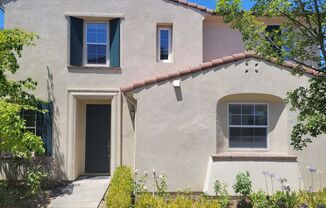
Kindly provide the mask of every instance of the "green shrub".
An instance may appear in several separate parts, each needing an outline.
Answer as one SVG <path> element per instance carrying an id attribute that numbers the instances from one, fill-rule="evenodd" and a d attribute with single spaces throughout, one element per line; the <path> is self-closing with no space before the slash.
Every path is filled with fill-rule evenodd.
<path id="1" fill-rule="evenodd" d="M 248 171 L 244 172 L 241 172 L 236 175 L 236 182 L 233 186 L 233 188 L 235 192 L 241 195 L 242 199 L 243 200 L 249 196 L 251 192 L 251 186 L 252 188 L 250 177 L 250 175 Z"/>
<path id="2" fill-rule="evenodd" d="M 296 208 L 298 207 L 300 203 L 299 196 L 296 192 L 287 191 L 283 192 L 281 191 L 277 191 L 271 198 L 270 202 L 271 204 L 270 208 Z"/>
<path id="3" fill-rule="evenodd" d="M 107 197 L 107 207 L 112 208 L 130 208 L 132 204 L 132 195 L 134 187 L 134 183 L 131 169 L 125 166 L 121 166 L 116 169 L 110 183 L 109 190 Z"/>
<path id="4" fill-rule="evenodd" d="M 218 200 L 211 199 L 204 197 L 199 197 L 201 198 L 197 199 L 193 205 L 194 208 L 221 208 L 221 207 Z"/>
<path id="5" fill-rule="evenodd" d="M 157 196 L 153 196 L 153 195 L 149 193 L 146 193 L 137 198 L 135 205 L 135 208 L 166 208 L 168 207 L 163 198 L 164 197 Z"/>
<path id="6" fill-rule="evenodd" d="M 309 207 L 325 208 L 326 206 L 326 188 L 323 190 L 315 193 L 309 192 L 300 192 L 299 196 L 300 200 L 300 204 L 301 203 Z"/>
<path id="7" fill-rule="evenodd" d="M 267 198 L 266 197 L 266 193 L 262 191 L 257 191 L 259 192 L 254 193 L 256 192 L 250 194 L 249 199 L 250 197 L 251 203 L 253 208 L 264 208 L 268 207 L 269 202 Z"/>

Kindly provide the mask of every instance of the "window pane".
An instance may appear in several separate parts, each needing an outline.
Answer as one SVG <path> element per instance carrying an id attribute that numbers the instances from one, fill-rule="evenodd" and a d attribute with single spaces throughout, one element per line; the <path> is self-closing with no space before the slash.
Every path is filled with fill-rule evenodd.
<path id="1" fill-rule="evenodd" d="M 87 47 L 87 63 L 90 64 L 106 64 L 106 45 L 90 45 L 90 43 Z"/>
<path id="2" fill-rule="evenodd" d="M 160 60 L 168 60 L 169 58 L 169 31 L 167 30 L 160 30 Z"/>
<path id="3" fill-rule="evenodd" d="M 27 110 L 29 111 L 24 111 L 23 114 L 23 118 L 25 121 L 25 126 L 30 127 L 35 127 L 36 125 L 36 113 L 33 111 Z"/>
<path id="4" fill-rule="evenodd" d="M 267 116 L 255 116 L 255 125 L 267 125 Z"/>
<path id="5" fill-rule="evenodd" d="M 232 114 L 241 114 L 241 105 L 237 104 L 230 104 L 229 107 L 229 112 Z"/>
<path id="6" fill-rule="evenodd" d="M 252 104 L 246 104 L 242 105 L 242 114 L 247 114 L 251 115 L 254 114 L 254 105 Z"/>
<path id="7" fill-rule="evenodd" d="M 241 132 L 242 128 L 237 128 L 233 127 L 235 128 L 230 128 L 230 133 L 229 131 L 230 137 L 238 136 L 241 136 Z"/>
<path id="8" fill-rule="evenodd" d="M 106 44 L 107 42 L 108 33 L 107 32 L 107 24 L 105 23 L 87 23 L 87 42 L 90 43 L 99 43 Z"/>
<path id="9" fill-rule="evenodd" d="M 230 147 L 233 148 L 241 148 L 242 145 L 240 144 L 242 144 L 241 139 L 241 137 L 230 137 L 229 144 Z"/>
<path id="10" fill-rule="evenodd" d="M 232 125 L 241 125 L 241 115 L 230 115 L 229 120 L 229 124 Z"/>
<path id="11" fill-rule="evenodd" d="M 242 115 L 242 125 L 254 125 L 254 116 L 248 115 Z"/>
<path id="12" fill-rule="evenodd" d="M 258 115 L 265 115 L 266 117 L 267 113 L 267 105 L 255 105 L 255 114 Z"/>

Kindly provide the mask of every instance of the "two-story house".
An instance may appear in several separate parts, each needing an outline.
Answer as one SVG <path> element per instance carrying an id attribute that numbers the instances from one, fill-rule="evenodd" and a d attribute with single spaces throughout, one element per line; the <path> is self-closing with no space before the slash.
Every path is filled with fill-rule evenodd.
<path id="1" fill-rule="evenodd" d="M 300 77 L 291 75 L 292 64 L 279 65 L 264 61 L 252 54 L 244 52 L 244 45 L 240 33 L 232 29 L 212 10 L 184 0 L 51 0 L 2 0 L 5 11 L 5 28 L 19 27 L 40 35 L 35 47 L 26 48 L 20 63 L 22 69 L 15 75 L 17 79 L 31 77 L 39 82 L 36 95 L 52 103 L 46 124 L 39 124 L 37 115 L 29 115 L 28 119 L 32 119 L 30 128 L 43 128 L 47 154 L 55 159 L 62 179 L 73 180 L 84 174 L 111 174 L 118 165 L 127 165 L 142 171 L 166 171 L 170 191 L 189 187 L 193 191 L 202 191 L 213 193 L 212 187 L 215 180 L 226 181 L 230 189 L 238 172 L 248 170 L 253 180 L 254 189 L 265 188 L 264 170 L 276 175 L 274 187 L 278 189 L 276 178 L 285 177 L 293 189 L 311 185 L 311 176 L 306 167 L 311 166 L 323 171 L 326 166 L 325 138 L 318 138 L 304 150 L 299 152 L 294 151 L 290 143 L 291 130 L 296 121 L 296 113 L 289 110 L 289 106 L 284 102 L 287 92 L 301 86 L 307 86 L 309 77 L 313 76 L 311 71 Z M 323 174 L 313 180 L 315 189 L 323 182 Z M 280 23 L 279 19 L 266 20 L 266 24 L 274 26 Z"/>

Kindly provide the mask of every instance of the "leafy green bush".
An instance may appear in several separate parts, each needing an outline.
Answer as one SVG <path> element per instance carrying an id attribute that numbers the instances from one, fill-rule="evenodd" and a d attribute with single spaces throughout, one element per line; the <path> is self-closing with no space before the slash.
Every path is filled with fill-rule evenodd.
<path id="1" fill-rule="evenodd" d="M 269 203 L 269 202 L 266 196 L 266 193 L 262 191 L 257 191 L 259 192 L 254 193 L 256 192 L 251 193 L 249 197 L 251 201 L 252 205 L 253 208 L 264 208 L 268 207 Z"/>
<path id="2" fill-rule="evenodd" d="M 157 196 L 153 196 L 153 195 L 149 193 L 146 193 L 137 198 L 135 205 L 135 208 L 166 208 L 167 206 L 167 205 L 164 200 L 163 197 Z"/>
<path id="3" fill-rule="evenodd" d="M 300 192 L 299 196 L 300 200 L 300 203 L 305 205 L 309 207 L 326 208 L 326 188 L 321 191 L 315 193 L 309 192 Z"/>
<path id="4" fill-rule="evenodd" d="M 128 167 L 124 166 L 119 166 L 115 171 L 111 181 L 107 198 L 107 207 L 112 208 L 130 208 L 132 204 L 132 195 L 134 187 L 134 183 L 132 174 L 132 170 Z"/>
<path id="5" fill-rule="evenodd" d="M 300 203 L 299 196 L 296 192 L 286 191 L 277 191 L 271 198 L 270 203 L 271 201 L 271 205 L 270 208 L 296 208 L 298 207 Z"/>
<path id="6" fill-rule="evenodd" d="M 251 189 L 252 185 L 251 184 L 250 175 L 248 171 L 244 172 L 241 172 L 236 175 L 236 182 L 233 186 L 234 192 L 240 194 L 242 198 L 242 200 L 246 199 L 250 194 L 251 193 Z"/>

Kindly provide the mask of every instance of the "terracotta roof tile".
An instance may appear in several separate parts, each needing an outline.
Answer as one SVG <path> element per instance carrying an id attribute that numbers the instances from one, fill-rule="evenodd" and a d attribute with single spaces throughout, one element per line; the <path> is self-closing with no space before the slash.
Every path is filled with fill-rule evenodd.
<path id="1" fill-rule="evenodd" d="M 190 2 L 186 0 L 170 0 L 168 1 L 179 3 L 183 5 L 187 6 L 191 8 L 197 9 L 203 12 L 205 12 L 211 14 L 215 14 L 215 11 L 206 7 L 202 5 L 198 5 L 197 3 Z"/>
<path id="2" fill-rule="evenodd" d="M 211 68 L 216 66 L 225 64 L 248 58 L 255 57 L 253 58 L 263 59 L 259 57 L 260 56 L 255 53 L 251 52 L 242 52 L 244 53 L 231 54 L 233 55 L 223 57 L 218 59 L 215 59 L 209 62 L 203 63 L 199 65 L 181 70 L 164 74 L 162 74 L 143 80 L 134 82 L 130 84 L 124 86 L 120 88 L 122 92 L 127 92 L 137 88 L 140 88 L 145 86 L 172 79 L 194 73 Z M 305 67 L 302 67 L 302 69 L 305 73 L 310 74 L 316 76 L 322 76 L 325 75 L 313 69 Z M 281 65 L 288 68 L 294 69 L 298 67 L 298 65 L 289 62 L 285 62 L 281 64 Z M 275 63 L 276 65 L 276 60 L 273 59 L 268 62 Z"/>

